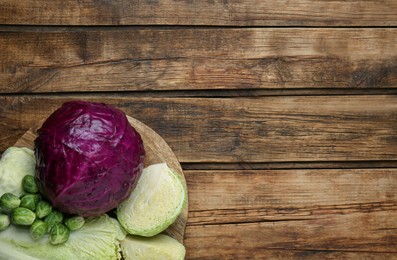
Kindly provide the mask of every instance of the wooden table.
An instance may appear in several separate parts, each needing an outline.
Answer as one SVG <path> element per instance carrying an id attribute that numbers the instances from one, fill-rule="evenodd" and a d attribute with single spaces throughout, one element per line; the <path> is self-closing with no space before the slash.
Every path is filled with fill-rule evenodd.
<path id="1" fill-rule="evenodd" d="M 187 248 L 187 259 L 397 259 L 397 0 L 339 1 L 296 0 L 292 1 L 249 0 L 245 1 L 107 0 L 0 1 L 0 152 L 13 144 L 29 127 L 68 100 L 79 99 L 105 102 L 115 105 L 157 131 L 173 149 L 183 166 L 189 189 L 189 218 L 184 241 Z"/>

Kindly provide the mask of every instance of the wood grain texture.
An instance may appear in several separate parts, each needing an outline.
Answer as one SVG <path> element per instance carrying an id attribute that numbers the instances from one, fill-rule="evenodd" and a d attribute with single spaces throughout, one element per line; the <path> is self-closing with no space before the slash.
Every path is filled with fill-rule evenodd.
<path id="1" fill-rule="evenodd" d="M 266 170 L 184 171 L 187 179 L 190 201 L 189 220 L 184 243 L 188 246 L 188 259 L 353 259 L 397 259 L 397 169 L 381 169 L 329 170 Z"/>
<path id="2" fill-rule="evenodd" d="M 145 150 L 145 155 L 144 166 L 147 167 L 154 164 L 167 162 L 167 165 L 173 168 L 177 173 L 181 175 L 184 183 L 186 183 L 182 168 L 173 152 L 166 142 L 162 139 L 163 138 L 150 128 L 141 122 L 127 115 L 128 121 L 136 130 L 140 135 L 144 144 Z M 167 228 L 164 232 L 180 242 L 183 243 L 183 241 L 188 214 L 188 204 L 187 202 L 181 213 L 172 225 Z M 39 129 L 42 123 L 42 122 L 35 124 L 22 135 L 13 146 L 20 147 L 27 147 L 34 150 L 34 141 L 37 136 L 37 129 Z"/>
<path id="3" fill-rule="evenodd" d="M 182 0 L 33 0 L 0 0 L 0 153 L 15 142 L 33 125 L 45 118 L 65 101 L 80 99 L 113 104 L 155 131 L 168 143 L 183 166 L 189 194 L 189 216 L 184 239 L 188 259 L 356 259 L 360 260 L 397 259 L 397 4 L 396 0 L 279 0 L 210 0 L 204 1 Z"/>
<path id="4" fill-rule="evenodd" d="M 84 1 L 72 0 L 67 1 L 55 0 L 50 2 L 43 0 L 30 1 L 26 0 L 15 1 L 9 0 L 0 0 L 1 11 L 0 16 L 0 23 L 4 24 L 57 25 L 185 25 L 260 26 L 397 26 L 397 4 L 394 0 L 339 1 L 341 0 L 329 1 L 299 0 L 293 1 L 250 0 L 242 1 L 233 0 L 187 1 L 176 1 L 172 0 L 156 1 L 122 0 L 104 1 L 88 0 Z"/>
<path id="5" fill-rule="evenodd" d="M 30 31 L 0 32 L 0 93 L 51 92 L 73 92 L 167 90 L 262 89 L 364 89 L 397 88 L 397 29 L 314 29 L 304 28 L 206 29 L 127 29 L 110 30 L 42 31 L 34 32 Z"/>
<path id="6" fill-rule="evenodd" d="M 363 252 L 335 251 L 337 250 L 295 250 L 271 249 L 257 248 L 255 252 L 250 249 L 244 250 L 244 249 L 237 251 L 234 253 L 214 254 L 214 256 L 207 254 L 195 254 L 194 251 L 188 249 L 186 259 L 219 259 L 230 260 L 239 259 L 252 260 L 250 259 L 259 260 L 265 259 L 284 260 L 325 260 L 374 260 L 395 260 L 397 258 L 395 253 L 385 253 Z"/>
<path id="7" fill-rule="evenodd" d="M 11 145 L 31 126 L 46 117 L 65 101 L 79 99 L 104 102 L 115 105 L 130 115 L 149 126 L 162 136 L 171 147 L 181 162 L 213 162 L 217 163 L 256 162 L 300 162 L 345 161 L 382 161 L 386 160 L 395 161 L 397 157 L 396 140 L 397 96 L 317 96 L 238 98 L 131 98 L 127 96 L 107 96 L 80 95 L 60 97 L 56 96 L 0 97 L 0 151 Z"/>

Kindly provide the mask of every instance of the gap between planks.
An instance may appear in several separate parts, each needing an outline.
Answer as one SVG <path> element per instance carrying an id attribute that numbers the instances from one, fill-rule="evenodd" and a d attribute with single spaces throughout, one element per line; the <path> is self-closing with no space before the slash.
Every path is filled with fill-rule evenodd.
<path id="1" fill-rule="evenodd" d="M 375 88 L 361 89 L 351 88 L 347 89 L 341 88 L 322 88 L 320 89 L 303 88 L 299 89 L 219 89 L 197 90 L 169 90 L 137 91 L 104 91 L 60 92 L 27 93 L 0 93 L 0 96 L 15 97 L 17 98 L 22 97 L 61 97 L 65 96 L 75 98 L 111 97 L 115 98 L 128 97 L 134 98 L 137 97 L 151 97 L 156 98 L 160 97 L 173 98 L 187 97 L 202 98 L 235 98 L 258 97 L 285 96 L 344 96 L 348 95 L 352 96 L 369 95 L 397 95 L 397 89 L 389 88 Z"/>
<path id="2" fill-rule="evenodd" d="M 236 26 L 204 25 L 174 25 L 158 24 L 136 25 L 105 25 L 101 26 L 93 25 L 92 26 L 88 25 L 21 25 L 13 24 L 9 25 L 5 24 L 0 24 L 0 32 L 63 32 L 86 31 L 94 31 L 123 30 L 147 29 L 176 30 L 182 29 L 191 30 L 198 29 L 196 30 L 207 29 L 209 30 L 214 29 L 282 29 L 351 29 L 396 29 L 397 26 L 322 26 L 291 26 L 287 25 L 283 26 Z"/>
<path id="3" fill-rule="evenodd" d="M 274 162 L 252 163 L 245 162 L 235 163 L 213 163 L 209 162 L 193 163 L 181 163 L 183 170 L 273 170 L 288 170 L 311 169 L 380 169 L 397 168 L 397 161 L 389 160 L 385 160 L 383 161 L 333 161 L 329 162 L 325 161 L 309 162 Z"/>

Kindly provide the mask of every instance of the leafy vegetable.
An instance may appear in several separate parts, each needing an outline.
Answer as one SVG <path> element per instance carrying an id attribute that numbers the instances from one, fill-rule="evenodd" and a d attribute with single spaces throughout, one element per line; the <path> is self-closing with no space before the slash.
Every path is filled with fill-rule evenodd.
<path id="1" fill-rule="evenodd" d="M 10 220 L 8 215 L 6 214 L 0 214 L 0 231 L 2 231 L 9 227 L 10 223 Z"/>
<path id="2" fill-rule="evenodd" d="M 83 217 L 79 216 L 74 216 L 66 219 L 64 223 L 70 229 L 68 230 L 74 231 L 79 229 L 84 225 L 85 221 Z"/>
<path id="3" fill-rule="evenodd" d="M 11 214 L 11 223 L 18 225 L 25 225 L 29 226 L 30 225 L 35 221 L 36 217 L 35 213 L 32 211 L 28 209 L 20 207 L 18 207 L 13 210 Z"/>
<path id="4" fill-rule="evenodd" d="M 44 220 L 48 225 L 48 229 L 50 230 L 53 226 L 62 222 L 63 220 L 63 214 L 60 212 L 56 210 L 52 210 L 44 219 Z"/>
<path id="5" fill-rule="evenodd" d="M 47 233 L 48 227 L 47 223 L 41 220 L 38 219 L 34 221 L 34 222 L 31 226 L 29 231 L 32 239 L 35 240 L 41 239 Z"/>
<path id="6" fill-rule="evenodd" d="M 121 241 L 126 238 L 127 233 L 120 224 L 115 218 L 110 218 L 110 220 L 114 222 L 114 223 L 117 228 L 117 232 L 116 236 L 119 241 Z"/>
<path id="7" fill-rule="evenodd" d="M 23 207 L 29 209 L 33 211 L 35 211 L 38 203 L 41 199 L 41 196 L 38 194 L 27 194 L 23 196 L 22 197 L 20 201 L 20 207 Z"/>
<path id="8" fill-rule="evenodd" d="M 60 223 L 57 224 L 56 224 L 51 228 L 50 235 L 50 243 L 53 245 L 57 245 L 65 243 L 69 238 L 70 234 L 70 232 L 68 228 L 64 225 Z"/>
<path id="9" fill-rule="evenodd" d="M 36 208 L 36 214 L 38 218 L 43 218 L 50 214 L 52 210 L 52 205 L 48 202 L 44 200 L 42 200 L 38 202 Z"/>
<path id="10" fill-rule="evenodd" d="M 184 259 L 186 250 L 185 250 L 184 246 L 174 239 L 166 235 L 160 234 L 150 238 L 128 235 L 121 243 L 122 254 L 125 260 L 182 260 Z"/>
<path id="11" fill-rule="evenodd" d="M 34 153 L 31 149 L 25 148 L 9 147 L 3 154 L 0 161 L 0 196 L 7 192 L 15 195 L 18 197 L 25 193 L 24 192 L 21 183 L 25 175 L 34 175 L 36 170 L 35 169 L 35 160 Z"/>
<path id="12" fill-rule="evenodd" d="M 38 191 L 38 187 L 35 180 L 34 176 L 30 175 L 26 175 L 22 180 L 22 184 L 24 191 L 28 192 L 29 193 L 37 193 Z"/>
<path id="13" fill-rule="evenodd" d="M 9 259 L 16 260 L 41 260 L 38 258 L 29 256 L 25 254 L 14 248 L 10 247 L 4 247 L 4 249 L 1 253 L 0 251 L 0 260 L 11 260 Z"/>
<path id="14" fill-rule="evenodd" d="M 121 203 L 117 209 L 117 217 L 124 229 L 130 234 L 145 236 L 153 236 L 161 232 L 174 222 L 182 210 L 186 203 L 186 188 L 182 180 L 180 175 L 176 173 L 164 163 L 151 165 L 144 169 L 141 177 L 136 187 L 128 199 Z"/>
<path id="15" fill-rule="evenodd" d="M 107 259 L 111 260 L 116 259 L 120 259 L 120 250 L 118 238 L 120 229 L 116 222 L 106 215 L 103 215 L 99 217 L 87 220 L 85 225 L 78 230 L 71 232 L 69 238 L 64 244 L 56 245 L 51 245 L 46 237 L 44 237 L 34 242 L 27 231 L 23 228 L 11 225 L 10 227 L 0 233 L 0 259 L 19 259 L 23 260 L 27 259 L 54 260 L 63 260 L 78 259 L 91 260 Z"/>
<path id="16" fill-rule="evenodd" d="M 19 206 L 21 202 L 20 198 L 19 198 L 15 195 L 11 193 L 4 193 L 0 198 L 0 207 L 3 211 L 8 212 L 9 212 L 18 207 L 20 207 Z"/>
<path id="17" fill-rule="evenodd" d="M 38 131 L 38 136 L 35 142 L 35 147 L 38 173 L 36 177 L 39 189 L 51 202 L 54 207 L 67 214 L 75 214 L 85 217 L 100 215 L 116 207 L 119 203 L 127 198 L 136 184 L 143 169 L 143 162 L 145 153 L 141 137 L 129 123 L 125 113 L 111 106 L 100 103 L 94 103 L 79 101 L 65 103 L 49 117 Z"/>

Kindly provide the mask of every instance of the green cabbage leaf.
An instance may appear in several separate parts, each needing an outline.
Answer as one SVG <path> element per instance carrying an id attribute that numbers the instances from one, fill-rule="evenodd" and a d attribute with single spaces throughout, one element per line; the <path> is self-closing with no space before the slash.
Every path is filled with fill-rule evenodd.
<path id="1" fill-rule="evenodd" d="M 120 259 L 121 257 L 119 241 L 125 238 L 125 233 L 119 224 L 107 215 L 103 215 L 99 217 L 88 219 L 81 229 L 71 232 L 69 239 L 66 243 L 59 245 L 51 245 L 48 240 L 48 235 L 37 241 L 32 240 L 26 228 L 12 225 L 0 233 L 0 260 L 12 259 L 19 260 L 32 260 L 36 259 L 51 260 L 78 260 L 83 259 L 87 260 L 91 259 L 95 260 L 104 259 Z"/>
<path id="2" fill-rule="evenodd" d="M 8 192 L 13 194 L 19 197 L 24 193 L 22 186 L 22 179 L 27 175 L 35 175 L 35 160 L 34 151 L 28 148 L 10 147 L 3 154 L 0 161 L 0 196 Z"/>

